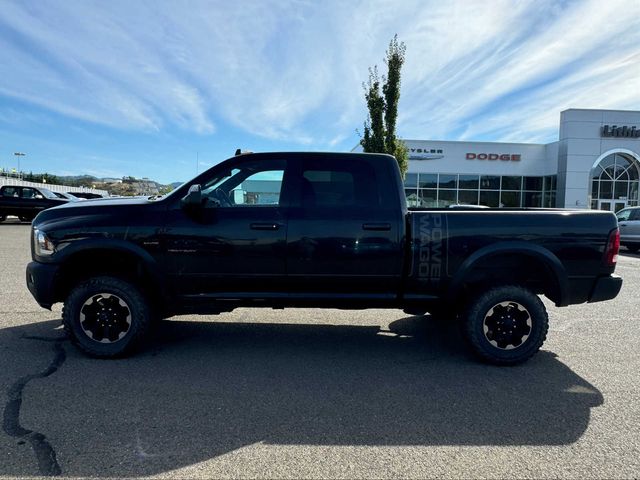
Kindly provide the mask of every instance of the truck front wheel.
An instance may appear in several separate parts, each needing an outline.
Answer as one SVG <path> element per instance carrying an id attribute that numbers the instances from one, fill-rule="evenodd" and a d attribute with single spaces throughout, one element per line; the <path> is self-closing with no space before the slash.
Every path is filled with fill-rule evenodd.
<path id="1" fill-rule="evenodd" d="M 513 285 L 492 288 L 477 295 L 468 305 L 463 320 L 463 332 L 474 353 L 487 362 L 499 365 L 513 365 L 524 362 L 536 353 L 545 341 L 548 328 L 548 316 L 544 305 L 537 295 L 523 287 Z"/>
<path id="2" fill-rule="evenodd" d="M 124 356 L 140 344 L 151 323 L 151 311 L 145 297 L 134 284 L 115 277 L 100 276 L 91 278 L 78 284 L 70 293 L 64 304 L 62 317 L 65 330 L 75 346 L 88 355 L 103 358 L 111 358 Z"/>

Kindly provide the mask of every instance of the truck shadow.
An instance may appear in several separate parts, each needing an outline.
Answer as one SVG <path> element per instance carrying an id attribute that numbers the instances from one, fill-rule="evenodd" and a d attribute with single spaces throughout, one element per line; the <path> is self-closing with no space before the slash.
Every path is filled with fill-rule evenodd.
<path id="1" fill-rule="evenodd" d="M 467 356 L 455 325 L 428 317 L 404 317 L 392 323 L 387 331 L 374 326 L 320 325 L 170 321 L 159 323 L 148 349 L 129 359 L 106 361 L 85 358 L 64 341 L 67 358 L 55 374 L 29 384 L 21 415 L 22 426 L 42 432 L 56 451 L 63 476 L 129 476 L 152 475 L 201 462 L 255 443 L 282 445 L 385 446 L 472 445 L 562 445 L 577 441 L 589 425 L 590 409 L 604 403 L 600 392 L 561 362 L 554 354 L 544 350 L 523 366 L 504 368 L 482 365 Z M 0 343 L 17 336 L 59 336 L 55 321 L 0 331 Z M 0 468 L 0 475 L 19 475 L 27 473 L 8 466 Z M 41 342 L 42 356 L 51 356 L 51 342 Z"/>

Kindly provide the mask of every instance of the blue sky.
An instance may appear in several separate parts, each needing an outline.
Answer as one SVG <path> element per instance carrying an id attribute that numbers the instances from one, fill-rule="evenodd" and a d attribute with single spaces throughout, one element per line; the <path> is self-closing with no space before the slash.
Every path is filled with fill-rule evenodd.
<path id="1" fill-rule="evenodd" d="M 349 150 L 359 141 L 356 132 L 366 116 L 362 87 L 369 66 L 376 64 L 383 69 L 383 53 L 395 32 L 407 45 L 398 128 L 402 138 L 417 139 L 546 142 L 557 140 L 559 111 L 569 108 L 602 108 L 640 110 L 640 0 L 552 1 L 481 0 L 309 1 L 92 1 L 0 0 L 0 167 L 16 167 L 15 151 L 27 153 L 20 161 L 25 171 L 106 176 L 146 176 L 162 182 L 181 181 L 232 155 L 237 147 L 254 150 Z"/>

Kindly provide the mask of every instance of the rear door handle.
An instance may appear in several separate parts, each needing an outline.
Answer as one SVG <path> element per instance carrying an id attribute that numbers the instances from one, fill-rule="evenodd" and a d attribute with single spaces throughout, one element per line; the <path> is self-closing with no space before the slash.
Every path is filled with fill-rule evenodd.
<path id="1" fill-rule="evenodd" d="M 251 223 L 249 227 L 253 230 L 273 230 L 271 231 L 278 230 L 281 226 L 281 225 L 277 223 Z"/>
<path id="2" fill-rule="evenodd" d="M 364 223 L 362 226 L 363 230 L 382 231 L 387 231 L 391 230 L 391 224 L 389 223 Z"/>

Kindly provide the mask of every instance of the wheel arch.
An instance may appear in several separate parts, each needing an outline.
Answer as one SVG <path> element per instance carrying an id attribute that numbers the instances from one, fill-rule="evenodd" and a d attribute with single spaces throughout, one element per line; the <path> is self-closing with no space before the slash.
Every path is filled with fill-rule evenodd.
<path id="1" fill-rule="evenodd" d="M 568 298 L 568 281 L 565 269 L 557 256 L 547 249 L 541 246 L 524 242 L 513 241 L 497 243 L 483 248 L 473 253 L 461 264 L 449 285 L 447 296 L 448 301 L 454 301 L 470 284 L 474 285 L 480 283 L 478 275 L 485 270 L 491 272 L 481 282 L 491 281 L 493 279 L 502 283 L 522 283 L 527 277 L 527 272 L 522 269 L 532 268 L 532 281 L 541 282 L 541 292 L 559 306 L 566 305 Z M 505 274 L 505 278 L 500 279 L 499 272 Z"/>
<path id="2" fill-rule="evenodd" d="M 56 301 L 63 301 L 73 287 L 79 282 L 93 276 L 104 275 L 112 275 L 136 282 L 145 293 L 157 301 L 162 301 L 166 296 L 166 288 L 163 282 L 159 267 L 155 259 L 145 250 L 128 242 L 116 240 L 109 241 L 99 240 L 76 241 L 59 251 L 60 257 L 56 259 L 60 266 L 56 276 Z"/>

